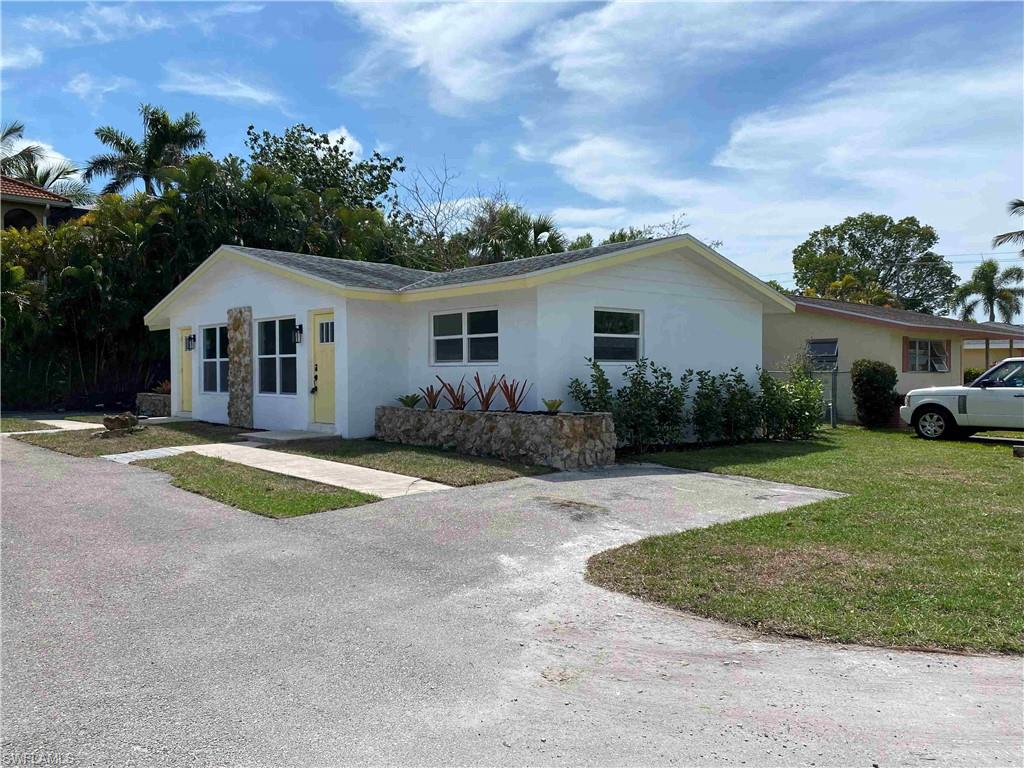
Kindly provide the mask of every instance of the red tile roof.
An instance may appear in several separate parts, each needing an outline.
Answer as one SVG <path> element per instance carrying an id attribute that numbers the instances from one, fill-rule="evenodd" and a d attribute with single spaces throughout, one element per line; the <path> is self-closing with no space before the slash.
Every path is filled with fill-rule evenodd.
<path id="1" fill-rule="evenodd" d="M 64 205 L 71 205 L 72 201 L 65 197 L 53 193 L 36 185 L 6 176 L 0 176 L 0 197 L 15 197 L 36 200 L 45 203 Z"/>

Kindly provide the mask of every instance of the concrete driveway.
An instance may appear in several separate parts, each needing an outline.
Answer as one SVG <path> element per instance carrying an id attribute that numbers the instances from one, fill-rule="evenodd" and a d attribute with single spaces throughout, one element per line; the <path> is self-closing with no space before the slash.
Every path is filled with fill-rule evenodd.
<path id="1" fill-rule="evenodd" d="M 80 765 L 336 765 L 340 764 L 1019 765 L 1022 760 L 1022 660 L 897 652 L 772 639 L 641 603 L 585 584 L 581 574 L 588 554 L 649 533 L 702 525 L 805 503 L 823 494 L 776 484 L 642 468 L 597 475 L 565 474 L 404 498 L 286 521 L 269 521 L 172 488 L 159 472 L 97 460 L 76 459 L 2 439 L 2 727 L 5 752 L 71 753 Z"/>

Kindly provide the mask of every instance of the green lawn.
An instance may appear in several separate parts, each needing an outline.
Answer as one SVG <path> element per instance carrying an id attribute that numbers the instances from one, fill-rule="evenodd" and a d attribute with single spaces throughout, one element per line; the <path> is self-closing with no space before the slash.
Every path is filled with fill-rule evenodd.
<path id="1" fill-rule="evenodd" d="M 35 445 L 76 456 L 90 457 L 155 448 L 232 441 L 238 439 L 238 434 L 249 430 L 197 421 L 182 421 L 150 426 L 127 435 L 108 439 L 93 438 L 93 430 L 78 430 L 36 435 L 21 435 L 14 438 Z"/>
<path id="2" fill-rule="evenodd" d="M 543 474 L 553 471 L 547 467 L 517 464 L 494 459 L 466 456 L 430 448 L 410 446 L 369 440 L 344 439 L 333 437 L 291 442 L 268 446 L 274 450 L 292 452 L 420 478 L 452 486 L 466 486 L 511 479 L 522 476 Z"/>
<path id="3" fill-rule="evenodd" d="M 598 585 L 700 614 L 779 634 L 834 641 L 886 646 L 1024 653 L 1024 462 L 1011 457 L 1010 447 L 967 442 L 926 442 L 903 432 L 842 428 L 809 442 L 765 443 L 648 455 L 647 459 L 675 467 L 754 477 L 842 491 L 851 495 L 783 512 L 645 540 L 596 555 L 589 561 L 587 578 Z"/>
<path id="4" fill-rule="evenodd" d="M 0 432 L 10 432 L 52 429 L 53 427 L 34 420 L 17 417 L 0 417 Z"/>
<path id="5" fill-rule="evenodd" d="M 379 500 L 375 496 L 351 490 L 268 472 L 215 458 L 202 456 L 192 453 L 185 453 L 176 456 L 139 461 L 134 464 L 166 472 L 171 475 L 173 485 L 243 510 L 273 518 L 287 518 L 335 509 L 357 506 Z"/>

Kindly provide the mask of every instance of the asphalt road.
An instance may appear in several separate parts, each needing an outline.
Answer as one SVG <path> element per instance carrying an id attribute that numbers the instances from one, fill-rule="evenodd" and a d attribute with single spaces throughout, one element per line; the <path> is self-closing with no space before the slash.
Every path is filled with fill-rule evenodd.
<path id="1" fill-rule="evenodd" d="M 344 764 L 637 765 L 1019 765 L 1024 761 L 1021 659 L 898 652 L 773 639 L 637 602 L 586 584 L 581 577 L 587 555 L 649 533 L 702 525 L 805 503 L 822 494 L 770 483 L 641 468 L 598 475 L 563 474 L 398 499 L 286 521 L 263 519 L 173 488 L 159 472 L 96 460 L 74 459 L 3 438 L 2 455 L 2 728 L 5 760 L 22 753 L 70 755 L 76 765 L 338 765 Z"/>

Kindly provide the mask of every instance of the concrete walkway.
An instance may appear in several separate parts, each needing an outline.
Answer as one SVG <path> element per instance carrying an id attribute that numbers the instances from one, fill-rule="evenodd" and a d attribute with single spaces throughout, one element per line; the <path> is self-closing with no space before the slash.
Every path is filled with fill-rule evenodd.
<path id="1" fill-rule="evenodd" d="M 217 458 L 258 469 L 367 493 L 383 498 L 389 498 L 441 490 L 449 490 L 450 486 L 417 478 L 344 463 L 266 449 L 245 444 L 217 443 L 153 449 L 101 456 L 109 461 L 126 464 L 145 459 L 166 457 L 186 452 Z"/>
<path id="2" fill-rule="evenodd" d="M 62 419 L 28 419 L 52 427 L 48 429 L 25 430 L 5 432 L 0 433 L 0 435 L 43 434 L 50 434 L 65 431 L 69 431 L 91 429 L 95 430 L 102 429 L 104 425 L 94 423 L 84 422 Z"/>
<path id="3" fill-rule="evenodd" d="M 83 430 L 88 429 L 95 430 L 104 429 L 102 424 L 64 419 L 36 419 L 41 423 L 51 426 L 59 430 Z"/>

